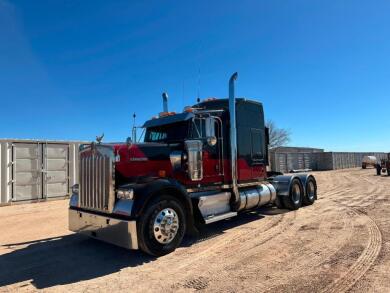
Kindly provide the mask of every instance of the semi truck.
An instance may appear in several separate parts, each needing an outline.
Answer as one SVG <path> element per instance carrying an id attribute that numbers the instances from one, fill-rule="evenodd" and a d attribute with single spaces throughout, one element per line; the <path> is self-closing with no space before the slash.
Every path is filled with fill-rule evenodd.
<path id="1" fill-rule="evenodd" d="M 279 208 L 296 210 L 305 205 L 312 205 L 317 198 L 317 184 L 313 175 L 307 173 L 286 175 L 267 172 L 269 134 L 264 121 L 263 105 L 259 102 L 244 98 L 235 98 L 235 84 L 237 77 L 237 72 L 229 78 L 229 97 L 224 99 L 206 99 L 184 109 L 182 113 L 168 112 L 167 94 L 163 94 L 163 112 L 144 123 L 144 138 L 142 143 L 129 139 L 122 143 L 102 143 L 101 140 L 80 146 L 79 155 L 79 182 L 73 186 L 69 207 L 69 230 L 79 233 L 129 249 L 140 249 L 147 254 L 158 256 L 168 254 L 177 248 L 186 234 L 197 235 L 201 226 L 238 216 L 242 213 L 253 210 L 265 205 L 275 205 Z"/>
<path id="2" fill-rule="evenodd" d="M 380 164 L 380 166 L 378 162 L 378 172 L 376 173 L 380 173 L 377 175 L 379 175 L 382 173 L 380 172 L 385 173 L 387 172 L 387 175 L 390 176 L 390 153 L 388 153 L 387 156 L 387 158 L 383 159 L 381 159 Z"/>

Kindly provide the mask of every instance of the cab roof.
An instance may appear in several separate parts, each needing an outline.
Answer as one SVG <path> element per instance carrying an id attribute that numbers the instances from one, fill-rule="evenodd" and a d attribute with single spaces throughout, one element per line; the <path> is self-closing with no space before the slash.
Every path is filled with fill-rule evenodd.
<path id="1" fill-rule="evenodd" d="M 184 113 L 180 113 L 168 116 L 161 117 L 153 119 L 151 119 L 145 122 L 143 126 L 145 128 L 155 127 L 176 123 L 186 121 L 191 119 L 195 116 L 193 113 L 187 112 L 182 112 Z"/>

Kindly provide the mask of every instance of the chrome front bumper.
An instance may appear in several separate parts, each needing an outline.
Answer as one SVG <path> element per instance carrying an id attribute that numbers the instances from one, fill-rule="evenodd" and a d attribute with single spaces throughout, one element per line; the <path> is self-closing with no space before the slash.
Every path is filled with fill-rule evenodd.
<path id="1" fill-rule="evenodd" d="M 136 221 L 129 221 L 116 219 L 87 212 L 69 209 L 69 230 L 75 232 L 83 234 L 115 245 L 129 249 L 138 249 Z"/>

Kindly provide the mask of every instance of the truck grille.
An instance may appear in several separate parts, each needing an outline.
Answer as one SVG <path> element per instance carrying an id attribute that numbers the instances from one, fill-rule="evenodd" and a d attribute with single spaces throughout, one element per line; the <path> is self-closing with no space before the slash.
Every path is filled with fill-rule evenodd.
<path id="1" fill-rule="evenodd" d="M 96 146 L 96 145 L 84 150 L 80 153 L 79 183 L 80 189 L 79 191 L 80 195 L 80 207 L 91 210 L 107 212 L 112 212 L 114 201 L 114 175 L 113 156 L 109 153 L 113 154 L 112 150 L 107 152 L 107 146 L 104 151 L 102 150 L 98 151 L 104 146 Z"/>

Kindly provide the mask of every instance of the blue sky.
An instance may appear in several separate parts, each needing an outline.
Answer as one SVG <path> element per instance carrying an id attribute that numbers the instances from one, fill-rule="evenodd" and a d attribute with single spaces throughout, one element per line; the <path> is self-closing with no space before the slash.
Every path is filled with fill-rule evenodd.
<path id="1" fill-rule="evenodd" d="M 138 125 L 162 110 L 161 93 L 166 90 L 169 94 L 170 110 L 182 111 L 183 107 L 194 103 L 199 90 L 201 98 L 227 96 L 227 82 L 231 73 L 238 70 L 237 95 L 263 101 L 267 119 L 273 119 L 278 126 L 290 129 L 292 133 L 291 145 L 321 147 L 330 150 L 359 151 L 390 151 L 390 16 L 390 1 L 315 1 L 311 0 L 233 1 L 22 1 L 0 0 L 0 137 L 51 139 L 90 140 L 104 131 L 107 141 L 123 141 L 130 133 L 133 112 L 137 113 Z"/>

